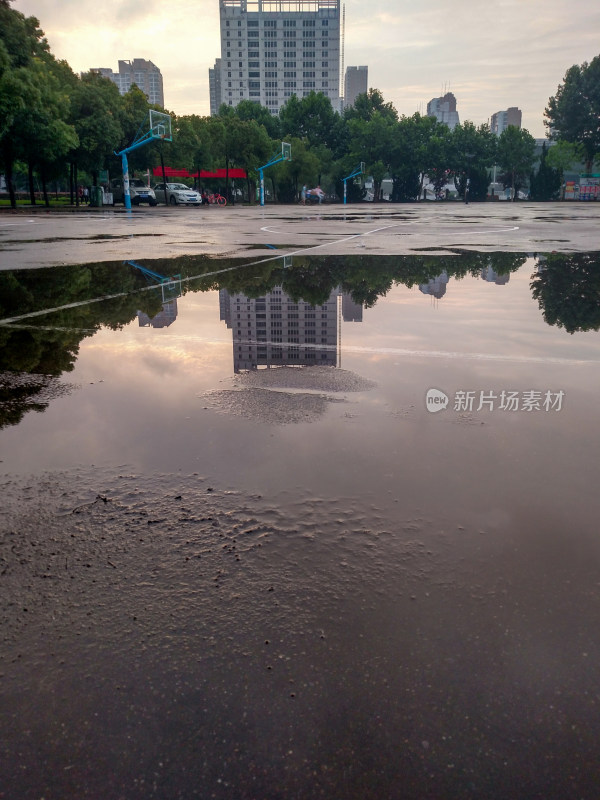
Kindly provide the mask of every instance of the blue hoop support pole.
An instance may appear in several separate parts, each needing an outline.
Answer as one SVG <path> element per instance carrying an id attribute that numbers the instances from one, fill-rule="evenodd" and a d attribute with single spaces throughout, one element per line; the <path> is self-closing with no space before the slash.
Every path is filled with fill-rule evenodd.
<path id="1" fill-rule="evenodd" d="M 115 152 L 115 155 L 121 156 L 123 173 L 123 182 L 124 200 L 126 209 L 131 210 L 131 203 L 129 183 L 129 178 L 127 154 L 146 144 L 154 138 L 151 134 L 147 134 L 146 136 L 119 152 Z"/>
<path id="2" fill-rule="evenodd" d="M 347 205 L 347 181 L 356 177 L 362 174 L 362 169 L 358 167 L 353 173 L 346 177 L 342 179 L 344 184 L 343 203 Z"/>
<path id="3" fill-rule="evenodd" d="M 260 195 L 260 205 L 264 207 L 264 170 L 284 160 L 287 160 L 285 156 L 279 154 L 276 158 L 275 155 L 268 163 L 263 166 L 258 168 L 259 173 L 260 177 L 261 190 Z"/>

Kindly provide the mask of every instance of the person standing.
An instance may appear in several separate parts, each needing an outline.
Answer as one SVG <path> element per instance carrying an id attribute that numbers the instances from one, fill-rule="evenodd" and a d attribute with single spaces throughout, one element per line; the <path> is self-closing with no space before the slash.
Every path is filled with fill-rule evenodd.
<path id="1" fill-rule="evenodd" d="M 301 201 L 302 205 L 306 205 L 306 196 L 307 188 L 305 184 L 302 186 L 301 195 Z"/>

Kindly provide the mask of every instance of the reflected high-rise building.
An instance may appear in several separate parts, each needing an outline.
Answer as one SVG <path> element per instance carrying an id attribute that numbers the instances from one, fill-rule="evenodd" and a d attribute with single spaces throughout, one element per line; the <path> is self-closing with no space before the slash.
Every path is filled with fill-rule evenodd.
<path id="1" fill-rule="evenodd" d="M 482 269 L 481 274 L 481 278 L 487 282 L 492 282 L 498 285 L 504 285 L 508 283 L 510 278 L 510 273 L 502 274 L 498 274 L 491 266 L 487 266 Z"/>
<path id="2" fill-rule="evenodd" d="M 314 365 L 337 366 L 338 360 L 340 313 L 338 298 L 340 294 L 339 290 L 333 290 L 325 303 L 314 306 L 304 301 L 294 302 L 279 286 L 263 297 L 252 299 L 240 293 L 230 294 L 225 288 L 219 291 L 220 317 L 232 331 L 234 372 L 285 365 Z M 353 308 L 355 320 L 359 313 Z"/>
<path id="3" fill-rule="evenodd" d="M 161 311 L 151 318 L 144 312 L 140 311 L 137 312 L 139 327 L 146 327 L 161 328 L 168 327 L 176 320 L 178 311 L 177 306 L 177 299 L 172 300 L 164 303 Z"/>
<path id="4" fill-rule="evenodd" d="M 363 306 L 353 301 L 351 295 L 347 293 L 342 293 L 342 318 L 344 322 L 363 322 Z"/>
<path id="5" fill-rule="evenodd" d="M 419 285 L 419 289 L 422 293 L 427 294 L 439 299 L 445 295 L 449 278 L 447 272 L 443 271 L 441 274 L 429 280 L 427 283 Z"/>

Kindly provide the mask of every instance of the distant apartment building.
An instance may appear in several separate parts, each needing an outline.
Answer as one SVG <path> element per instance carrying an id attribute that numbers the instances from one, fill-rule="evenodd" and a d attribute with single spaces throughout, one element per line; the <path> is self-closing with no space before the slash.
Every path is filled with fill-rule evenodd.
<path id="1" fill-rule="evenodd" d="M 492 132 L 499 136 L 507 127 L 512 126 L 519 128 L 521 128 L 522 120 L 522 113 L 520 109 L 516 107 L 511 107 L 506 110 L 497 112 L 492 115 L 490 127 Z"/>
<path id="2" fill-rule="evenodd" d="M 268 108 L 275 115 L 293 94 L 301 98 L 313 91 L 325 93 L 335 109 L 339 109 L 340 57 L 340 0 L 219 0 L 220 17 L 221 54 L 208 74 L 211 91 L 211 113 L 216 113 L 220 104 L 235 106 L 242 100 L 255 101 Z"/>
<path id="3" fill-rule="evenodd" d="M 368 66 L 348 66 L 344 78 L 344 107 L 353 106 L 359 94 L 365 94 L 368 90 Z"/>
<path id="4" fill-rule="evenodd" d="M 176 320 L 178 311 L 177 304 L 177 298 L 163 303 L 162 310 L 153 317 L 149 317 L 145 312 L 137 311 L 138 323 L 140 327 L 147 327 L 160 328 L 169 327 Z"/>
<path id="5" fill-rule="evenodd" d="M 216 58 L 214 67 L 209 69 L 209 85 L 210 107 L 210 113 L 213 117 L 217 114 L 222 102 L 221 87 L 221 58 Z"/>
<path id="6" fill-rule="evenodd" d="M 447 272 L 443 271 L 441 274 L 431 279 L 426 283 L 419 285 L 419 289 L 422 293 L 427 294 L 437 299 L 441 299 L 446 294 L 447 286 L 449 279 Z"/>
<path id="7" fill-rule="evenodd" d="M 164 108 L 163 79 L 159 68 L 152 62 L 141 58 L 137 58 L 132 61 L 118 60 L 118 72 L 114 73 L 110 68 L 95 68 L 91 70 L 113 81 L 119 89 L 122 96 L 135 84 L 143 91 L 150 103 Z"/>
<path id="8" fill-rule="evenodd" d="M 460 122 L 459 115 L 456 109 L 457 102 L 453 92 L 447 92 L 444 96 L 432 99 L 427 105 L 427 116 L 436 118 L 440 122 L 445 123 L 452 131 Z"/>

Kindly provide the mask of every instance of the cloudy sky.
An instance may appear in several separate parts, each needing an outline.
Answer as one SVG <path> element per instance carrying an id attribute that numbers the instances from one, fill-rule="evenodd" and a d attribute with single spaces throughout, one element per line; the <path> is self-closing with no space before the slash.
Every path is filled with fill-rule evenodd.
<path id="1" fill-rule="evenodd" d="M 544 136 L 543 109 L 572 64 L 587 62 L 600 53 L 600 3 L 596 0 L 346 0 L 346 65 L 369 65 L 369 86 L 379 88 L 387 101 L 392 101 L 400 114 L 426 113 L 426 102 L 450 89 L 456 96 L 461 121 L 486 122 L 494 112 L 516 105 L 523 111 L 523 125 L 536 137 Z M 12 8 L 38 18 L 56 57 L 66 59 L 77 73 L 97 66 L 118 70 L 118 59 L 146 58 L 154 62 L 162 71 L 166 108 L 178 114 L 209 114 L 208 69 L 220 54 L 218 0 L 14 0 Z"/>

